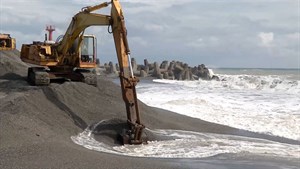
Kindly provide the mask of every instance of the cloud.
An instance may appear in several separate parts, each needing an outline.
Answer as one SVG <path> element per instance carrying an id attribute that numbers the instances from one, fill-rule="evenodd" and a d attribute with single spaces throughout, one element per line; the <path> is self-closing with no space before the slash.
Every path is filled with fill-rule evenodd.
<path id="1" fill-rule="evenodd" d="M 143 62 L 144 57 L 154 61 L 167 60 L 181 60 L 192 65 L 202 63 L 219 67 L 269 67 L 268 62 L 271 58 L 277 58 L 272 60 L 275 67 L 298 67 L 299 51 L 299 29 L 298 2 L 291 0 L 272 0 L 268 1 L 254 0 L 163 0 L 120 0 L 124 12 L 128 34 L 128 38 L 133 56 L 137 56 L 137 61 Z M 17 38 L 17 45 L 20 50 L 21 44 L 44 39 L 45 27 L 49 23 L 55 25 L 54 39 L 65 32 L 74 14 L 80 11 L 82 7 L 99 4 L 99 0 L 75 0 L 67 1 L 55 0 L 47 1 L 31 0 L 29 4 L 28 0 L 0 0 L 0 33 L 10 33 Z M 98 40 L 99 56 L 102 63 L 111 60 L 117 62 L 112 35 L 107 33 L 107 27 L 91 27 L 85 33 L 97 35 Z M 108 14 L 110 8 L 102 10 Z"/>
<path id="2" fill-rule="evenodd" d="M 266 47 L 270 47 L 271 46 L 273 41 L 274 41 L 274 33 L 272 32 L 264 33 L 266 32 L 260 32 L 258 35 L 259 39 L 260 37 L 260 42 L 262 46 Z"/>
<path id="3" fill-rule="evenodd" d="M 132 37 L 130 38 L 131 42 L 133 42 L 135 44 L 140 45 L 144 47 L 147 47 L 148 43 L 146 40 L 141 37 Z"/>
<path id="4" fill-rule="evenodd" d="M 157 32 L 155 31 L 163 31 L 164 29 L 164 27 L 163 26 L 158 24 L 154 24 L 150 23 L 151 24 L 147 24 L 144 26 L 145 30 Z"/>
<path id="5" fill-rule="evenodd" d="M 290 33 L 286 35 L 287 38 L 291 40 L 295 40 L 299 42 L 300 36 L 300 32 L 296 32 L 294 33 Z"/>
<path id="6" fill-rule="evenodd" d="M 202 38 L 201 37 L 194 40 L 186 44 L 186 46 L 192 47 L 197 49 L 200 48 L 210 48 L 217 47 L 219 45 L 220 41 L 221 40 L 217 37 L 213 36 L 211 36 Z"/>

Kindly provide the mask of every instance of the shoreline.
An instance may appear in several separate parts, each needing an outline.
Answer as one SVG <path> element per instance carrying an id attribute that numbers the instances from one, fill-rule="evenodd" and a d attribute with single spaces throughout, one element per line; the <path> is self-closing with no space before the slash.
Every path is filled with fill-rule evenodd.
<path id="1" fill-rule="evenodd" d="M 223 169 L 224 167 L 231 168 L 279 168 L 288 167 L 300 168 L 299 164 L 297 159 L 261 156 L 250 154 L 245 152 L 240 154 L 224 154 L 212 157 L 200 159 L 178 159 L 142 158 L 122 156 L 92 151 L 78 145 L 72 142 L 71 137 L 76 135 L 81 132 L 87 127 L 104 119 L 112 119 L 116 118 L 126 120 L 125 106 L 121 96 L 121 92 L 119 87 L 109 79 L 102 77 L 98 79 L 98 87 L 90 86 L 86 84 L 77 82 L 66 82 L 62 84 L 50 84 L 50 86 L 29 86 L 25 80 L 26 65 L 18 64 L 12 64 L 9 66 L 16 66 L 9 69 L 3 68 L 0 77 L 0 168 L 6 169 L 15 168 L 87 168 L 91 169 L 96 168 L 105 168 L 109 169 L 124 168 L 147 168 L 156 169 L 163 168 L 170 169 L 193 168 L 210 168 Z M 289 140 L 241 130 L 222 125 L 207 122 L 197 119 L 181 115 L 168 111 L 151 107 L 139 102 L 142 120 L 148 128 L 155 129 L 171 129 L 236 135 L 263 138 L 279 142 L 289 142 Z M 13 63 L 18 61 L 7 57 L 8 61 Z M 112 141 L 116 138 L 112 137 L 106 141 Z M 299 145 L 299 142 L 291 143 Z M 112 130 L 117 130 L 114 128 L 108 128 Z"/>
<path id="2" fill-rule="evenodd" d="M 72 101 L 69 100 L 77 95 L 67 91 L 80 91 L 83 87 L 87 88 L 85 92 L 87 96 L 95 92 L 88 92 L 95 87 L 80 83 L 67 82 L 63 84 L 54 84 L 47 87 L 34 87 L 28 86 L 24 82 L 20 90 L 25 90 L 27 94 L 24 96 L 12 97 L 19 102 L 7 107 L 0 106 L 0 126 L 1 130 L 0 135 L 1 143 L 0 150 L 0 160 L 1 168 L 39 168 L 51 167 L 52 168 L 100 168 L 135 168 L 181 168 L 185 167 L 194 168 L 212 166 L 220 169 L 223 165 L 244 167 L 242 161 L 247 160 L 253 161 L 254 169 L 256 165 L 254 158 L 262 160 L 261 166 L 266 162 L 277 163 L 277 157 L 260 157 L 256 156 L 249 158 L 245 155 L 234 155 L 230 156 L 218 155 L 220 156 L 201 159 L 181 159 L 177 159 L 145 158 L 129 157 L 91 151 L 72 142 L 70 137 L 83 131 L 74 121 L 69 119 L 72 112 L 86 124 L 92 124 L 102 119 L 113 118 L 122 116 L 125 120 L 125 113 L 119 115 L 119 111 L 124 112 L 123 102 L 119 96 L 120 92 L 111 92 L 120 89 L 112 82 L 101 78 L 99 83 L 104 85 L 98 87 L 96 94 L 103 95 L 106 97 L 95 98 L 92 104 L 98 103 L 101 100 L 99 107 L 92 108 L 98 111 L 93 113 L 80 110 L 74 110 Z M 224 134 L 228 134 L 260 138 L 289 143 L 289 140 L 245 131 L 199 120 L 157 108 L 150 107 L 140 102 L 142 118 L 148 128 L 167 129 L 173 129 Z M 44 110 L 31 114 L 33 110 L 31 106 L 21 106 L 25 104 L 31 104 L 29 100 L 37 101 L 43 100 L 43 93 L 48 95 L 48 98 L 62 110 L 59 111 L 47 110 L 49 107 L 48 102 L 45 106 Z M 0 88 L 2 92 L 4 89 L 2 84 L 8 82 L 7 86 L 11 86 L 11 91 L 7 91 L 9 96 L 16 94 L 13 90 L 13 85 L 17 82 L 4 80 L 6 81 L 0 81 Z M 288 165 L 295 166 L 295 161 L 290 159 L 281 159 L 283 164 Z M 20 118 L 24 115 L 28 117 L 22 120 L 11 121 L 9 119 Z M 12 101 L 7 98 L 2 98 L 1 101 Z M 61 121 L 55 121 L 56 118 L 66 118 Z M 32 120 L 39 124 L 38 126 L 32 125 Z M 65 116 L 65 111 L 69 111 L 69 117 Z M 18 104 L 22 107 L 22 109 L 15 109 Z M 118 164 L 114 163 L 111 159 L 118 160 Z M 60 95 L 64 93 L 70 93 L 65 96 Z M 100 111 L 111 112 L 106 114 Z M 7 120 L 12 122 L 7 124 Z M 23 125 L 23 129 L 18 129 Z M 102 110 L 98 110 L 100 106 Z M 48 117 L 45 120 L 44 116 Z M 267 165 L 266 167 L 272 168 Z M 24 79 L 20 79 L 19 82 Z"/>

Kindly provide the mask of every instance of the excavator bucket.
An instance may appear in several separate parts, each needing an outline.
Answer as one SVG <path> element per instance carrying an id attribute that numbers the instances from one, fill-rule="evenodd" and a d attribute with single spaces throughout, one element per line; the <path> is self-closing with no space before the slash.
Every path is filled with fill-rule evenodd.
<path id="1" fill-rule="evenodd" d="M 14 50 L 16 47 L 16 40 L 13 38 L 11 38 L 10 34 L 0 34 L 0 50 Z"/>

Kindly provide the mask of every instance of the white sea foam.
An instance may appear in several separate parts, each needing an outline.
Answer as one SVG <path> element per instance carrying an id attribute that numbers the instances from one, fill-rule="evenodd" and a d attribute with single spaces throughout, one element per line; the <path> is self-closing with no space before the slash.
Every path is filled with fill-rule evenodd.
<path id="1" fill-rule="evenodd" d="M 299 158 L 300 150 L 298 145 L 290 145 L 259 139 L 252 139 L 244 137 L 203 133 L 173 130 L 158 130 L 150 131 L 148 128 L 147 130 L 159 136 L 169 137 L 169 140 L 148 142 L 148 144 L 138 145 L 110 146 L 104 143 L 96 141 L 90 131 L 88 129 L 76 136 L 72 136 L 71 138 L 75 143 L 92 150 L 109 153 L 128 156 L 162 158 L 201 158 L 214 156 L 219 154 L 230 153 L 245 153 L 268 156 L 273 156 L 293 158 Z"/>
<path id="2" fill-rule="evenodd" d="M 181 114 L 208 121 L 251 131 L 284 137 L 300 141 L 300 81 L 292 80 L 287 80 L 281 76 L 269 75 L 264 76 L 244 75 L 219 75 L 222 81 L 184 81 L 162 80 L 155 80 L 154 83 L 140 83 L 137 89 L 139 99 L 148 105 L 165 109 Z"/>

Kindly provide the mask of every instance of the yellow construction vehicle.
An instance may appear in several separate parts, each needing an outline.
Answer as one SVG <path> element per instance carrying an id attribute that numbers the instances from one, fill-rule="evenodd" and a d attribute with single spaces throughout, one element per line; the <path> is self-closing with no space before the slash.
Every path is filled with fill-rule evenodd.
<path id="1" fill-rule="evenodd" d="M 16 47 L 16 40 L 13 38 L 11 38 L 10 34 L 0 34 L 0 50 L 14 50 Z"/>
<path id="2" fill-rule="evenodd" d="M 28 69 L 28 81 L 35 85 L 46 85 L 50 83 L 50 80 L 62 77 L 85 82 L 89 84 L 96 84 L 96 75 L 90 72 L 88 68 L 95 68 L 96 65 L 95 52 L 96 54 L 95 37 L 91 36 L 84 36 L 84 31 L 87 27 L 96 25 L 109 27 L 114 38 L 116 52 L 120 69 L 120 81 L 123 99 L 126 105 L 128 129 L 126 129 L 120 134 L 123 144 L 140 144 L 144 142 L 142 136 L 143 130 L 145 126 L 141 123 L 135 86 L 139 80 L 134 76 L 131 64 L 130 51 L 127 39 L 127 32 L 122 9 L 118 0 L 111 0 L 111 2 L 107 2 L 94 6 L 85 7 L 78 13 L 74 16 L 65 34 L 60 42 L 52 44 L 40 42 L 35 42 L 32 44 L 23 44 L 21 52 L 21 59 L 25 62 L 38 65 L 44 67 L 33 67 Z M 108 6 L 111 5 L 111 15 L 105 15 L 91 12 Z"/>

